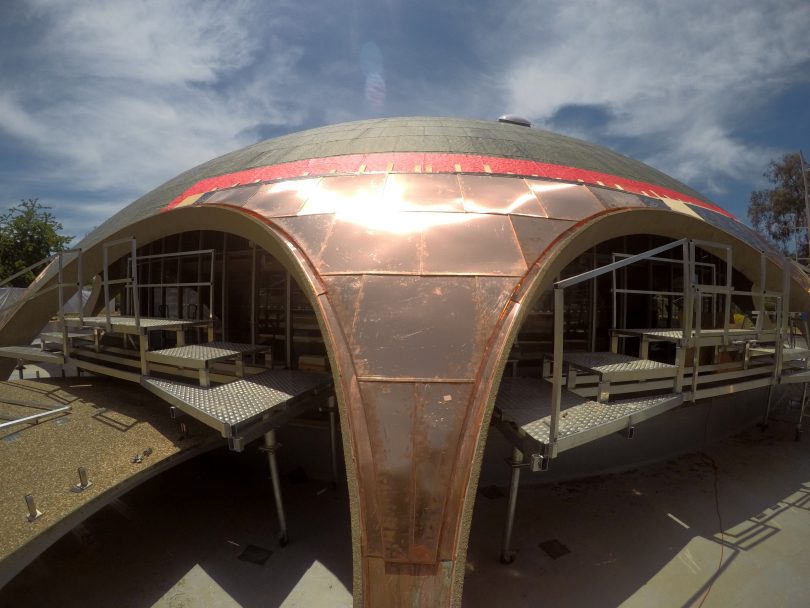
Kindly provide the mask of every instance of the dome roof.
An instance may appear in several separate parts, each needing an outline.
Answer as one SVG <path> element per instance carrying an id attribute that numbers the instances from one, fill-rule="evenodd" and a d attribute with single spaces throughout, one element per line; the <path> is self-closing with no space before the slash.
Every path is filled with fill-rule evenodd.
<path id="1" fill-rule="evenodd" d="M 684 184 L 645 164 L 598 145 L 548 131 L 501 122 L 452 118 L 407 117 L 372 119 L 320 127 L 263 141 L 216 158 L 184 172 L 138 199 L 106 222 L 86 238 L 85 246 L 98 241 L 115 231 L 163 208 L 200 180 L 257 168 L 322 158 L 387 153 L 395 154 L 412 153 L 465 155 L 535 162 L 603 174 L 659 187 L 682 194 L 687 198 L 708 203 L 707 199 Z"/>

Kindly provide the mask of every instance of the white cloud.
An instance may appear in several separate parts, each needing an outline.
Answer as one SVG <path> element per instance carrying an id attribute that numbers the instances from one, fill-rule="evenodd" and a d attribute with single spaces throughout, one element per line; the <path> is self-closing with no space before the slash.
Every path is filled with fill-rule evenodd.
<path id="1" fill-rule="evenodd" d="M 660 152 L 648 158 L 663 170 L 685 180 L 698 180 L 707 184 L 719 177 L 739 178 L 753 171 L 759 173 L 774 151 L 751 148 L 734 136 L 739 122 L 748 112 L 795 80 L 798 67 L 810 60 L 810 48 L 806 38 L 810 22 L 810 5 L 801 0 L 777 0 L 743 3 L 731 0 L 638 1 L 621 3 L 587 0 L 570 0 L 564 3 L 524 2 L 510 14 L 506 29 L 510 31 L 510 46 L 521 50 L 510 59 L 503 81 L 514 109 L 543 123 L 568 104 L 589 104 L 607 107 L 612 117 L 601 131 L 604 136 L 634 137 L 660 141 Z"/>
<path id="2" fill-rule="evenodd" d="M 297 80 L 296 63 L 303 53 L 298 46 L 281 41 L 281 34 L 290 28 L 283 3 L 274 4 L 271 19 L 259 19 L 259 6 L 244 2 L 198 1 L 165 2 L 160 0 L 102 3 L 80 0 L 67 3 L 54 0 L 31 0 L 32 17 L 46 24 L 46 33 L 32 50 L 37 86 L 8 87 L 0 96 L 0 130 L 29 146 L 35 154 L 50 160 L 35 171 L 42 178 L 74 190 L 117 192 L 124 203 L 189 167 L 254 141 L 249 133 L 259 125 L 287 125 L 302 121 L 302 113 L 285 110 L 286 89 Z"/>

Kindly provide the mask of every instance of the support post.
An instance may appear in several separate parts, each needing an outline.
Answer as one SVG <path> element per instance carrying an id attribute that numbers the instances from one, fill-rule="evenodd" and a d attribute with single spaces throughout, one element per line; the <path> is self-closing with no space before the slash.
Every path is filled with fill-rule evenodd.
<path id="1" fill-rule="evenodd" d="M 523 465 L 523 453 L 516 448 L 513 448 L 512 460 L 510 461 L 511 473 L 507 511 L 507 516 L 502 541 L 501 562 L 504 564 L 510 564 L 515 560 L 515 555 L 511 548 L 511 539 L 513 528 L 519 485 L 520 471 Z"/>
<path id="2" fill-rule="evenodd" d="M 802 397 L 800 407 L 796 428 L 795 433 L 795 440 L 800 441 L 803 430 L 803 422 L 804 414 L 806 406 L 807 398 L 807 389 L 808 383 L 804 382 L 803 385 Z"/>
<path id="3" fill-rule="evenodd" d="M 265 444 L 265 448 L 267 452 L 274 497 L 279 523 L 279 543 L 281 547 L 286 546 L 289 541 L 281 491 L 278 469 L 276 459 L 276 452 L 281 445 L 277 443 L 275 429 L 267 432 L 264 437 Z"/>
<path id="4" fill-rule="evenodd" d="M 554 458 L 557 454 L 557 446 L 561 400 L 563 357 L 564 325 L 564 292 L 562 287 L 554 287 L 554 328 L 552 396 L 549 439 L 550 447 L 549 457 Z"/>

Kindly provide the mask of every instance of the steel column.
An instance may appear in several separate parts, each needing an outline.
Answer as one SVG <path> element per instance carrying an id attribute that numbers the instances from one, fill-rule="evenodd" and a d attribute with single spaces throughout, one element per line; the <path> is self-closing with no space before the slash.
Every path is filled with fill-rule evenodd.
<path id="1" fill-rule="evenodd" d="M 519 485 L 520 471 L 523 465 L 523 461 L 524 457 L 522 452 L 516 448 L 513 448 L 512 458 L 510 462 L 511 472 L 506 521 L 504 529 L 502 543 L 501 562 L 508 565 L 514 561 L 515 555 L 511 548 L 511 538 L 513 529 Z"/>

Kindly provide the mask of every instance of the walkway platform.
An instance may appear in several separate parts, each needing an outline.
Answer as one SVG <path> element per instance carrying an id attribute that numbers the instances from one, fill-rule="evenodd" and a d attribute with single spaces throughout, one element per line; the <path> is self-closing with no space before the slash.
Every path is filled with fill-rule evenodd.
<path id="1" fill-rule="evenodd" d="M 262 345 L 254 345 L 230 342 L 211 342 L 207 343 L 187 345 L 147 352 L 145 356 L 148 362 L 164 364 L 189 369 L 196 369 L 200 371 L 200 385 L 206 387 L 210 385 L 209 371 L 211 363 L 233 359 L 237 360 L 237 375 L 242 376 L 243 372 L 242 360 L 244 355 L 268 350 L 270 346 Z"/>
<path id="2" fill-rule="evenodd" d="M 198 327 L 208 326 L 212 322 L 205 320 L 193 320 L 139 317 L 137 325 L 135 316 L 110 316 L 111 332 L 123 334 L 139 334 L 138 325 L 142 333 L 152 331 L 176 331 Z M 69 327 L 90 327 L 107 328 L 107 316 L 102 316 L 80 318 L 76 317 L 65 317 L 65 324 Z"/>
<path id="3" fill-rule="evenodd" d="M 737 341 L 754 340 L 768 341 L 776 339 L 777 333 L 775 329 L 758 330 L 754 329 L 742 329 L 736 328 L 725 331 L 721 329 L 703 329 L 698 332 L 694 329 L 686 336 L 686 344 L 684 344 L 684 332 L 680 329 L 611 329 L 611 335 L 614 340 L 619 337 L 636 337 L 648 342 L 661 341 L 679 344 L 686 346 L 694 346 L 698 341 L 700 346 L 719 346 L 724 344 L 724 338 L 731 342 Z"/>
<path id="4" fill-rule="evenodd" d="M 562 388 L 561 409 L 557 448 L 559 452 L 574 448 L 607 435 L 627 429 L 638 423 L 676 407 L 683 402 L 683 393 L 632 398 L 605 403 L 601 403 L 582 397 Z M 540 378 L 503 378 L 497 397 L 493 417 L 499 428 L 513 444 L 525 454 L 544 454 L 550 443 L 551 383 Z"/>
<path id="5" fill-rule="evenodd" d="M 232 449 L 240 451 L 245 444 L 313 406 L 309 397 L 329 390 L 332 384 L 331 375 L 284 370 L 269 370 L 258 374 L 226 384 L 207 388 L 159 378 L 143 377 L 140 382 L 145 388 L 194 418 L 217 430 L 230 441 Z"/>
<path id="6" fill-rule="evenodd" d="M 810 358 L 810 350 L 803 348 L 794 348 L 784 347 L 782 350 L 782 361 L 789 361 L 802 360 Z M 751 356 L 774 356 L 776 352 L 776 347 L 773 345 L 759 345 L 750 348 L 749 352 Z"/>

